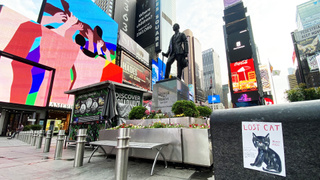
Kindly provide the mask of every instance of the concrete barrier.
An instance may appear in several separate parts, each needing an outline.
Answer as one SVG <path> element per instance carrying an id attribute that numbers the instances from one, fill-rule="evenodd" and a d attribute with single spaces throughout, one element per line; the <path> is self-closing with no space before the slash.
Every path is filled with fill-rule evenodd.
<path id="1" fill-rule="evenodd" d="M 307 101 L 276 105 L 220 110 L 213 111 L 210 118 L 210 122 L 212 138 L 214 174 L 216 180 L 227 179 L 284 179 L 283 175 L 279 175 L 284 172 L 287 179 L 320 179 L 319 169 L 320 165 L 320 100 Z M 263 150 L 258 151 L 260 146 L 254 143 L 257 138 L 261 141 L 262 140 L 270 139 L 270 149 L 275 149 L 283 143 L 283 151 L 284 155 L 283 159 L 274 157 L 273 160 L 281 159 L 282 167 L 281 173 L 267 172 L 266 163 L 258 162 L 258 155 L 264 156 Z M 251 156 L 243 152 L 249 152 L 245 148 L 244 142 L 251 144 L 252 149 L 257 148 L 256 150 L 249 153 L 256 153 L 255 158 L 249 166 L 245 168 L 245 161 Z M 282 135 L 275 136 L 274 134 L 277 128 L 281 129 Z M 249 130 L 250 138 L 244 139 L 244 135 Z M 276 138 L 281 139 L 283 136 L 283 142 L 278 142 L 271 139 Z M 264 130 L 263 135 L 255 136 L 258 132 Z M 279 150 L 272 154 L 277 154 L 281 157 Z M 255 168 L 261 170 L 254 170 L 249 168 Z M 271 127 L 272 123 L 276 125 Z"/>

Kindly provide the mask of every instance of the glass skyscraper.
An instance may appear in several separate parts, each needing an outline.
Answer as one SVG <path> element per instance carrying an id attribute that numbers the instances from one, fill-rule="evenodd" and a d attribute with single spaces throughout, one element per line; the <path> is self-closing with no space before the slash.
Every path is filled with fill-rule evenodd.
<path id="1" fill-rule="evenodd" d="M 220 68 L 220 58 L 218 54 L 211 48 L 202 52 L 203 67 L 204 87 L 206 98 L 210 95 L 215 94 L 220 95 L 221 99 L 223 97 L 222 94 L 222 84 Z"/>
<path id="2" fill-rule="evenodd" d="M 296 20 L 297 26 L 299 31 L 313 26 L 319 24 L 320 24 L 320 0 L 311 0 L 297 6 Z"/>

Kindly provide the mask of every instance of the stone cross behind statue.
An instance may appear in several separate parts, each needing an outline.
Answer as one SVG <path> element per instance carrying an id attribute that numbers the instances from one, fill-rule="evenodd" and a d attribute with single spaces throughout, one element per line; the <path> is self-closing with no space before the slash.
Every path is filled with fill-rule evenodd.
<path id="1" fill-rule="evenodd" d="M 187 67 L 188 65 L 188 61 L 186 58 L 188 55 L 189 50 L 188 47 L 188 43 L 186 35 L 184 33 L 180 33 L 179 30 L 180 29 L 179 24 L 177 24 L 177 23 L 173 25 L 173 30 L 175 33 L 171 38 L 168 50 L 166 53 L 162 52 L 163 56 L 167 57 L 169 56 L 166 66 L 165 77 L 165 79 L 168 79 L 171 70 L 171 66 L 174 61 L 177 60 L 177 71 L 178 69 L 177 76 L 180 80 L 181 78 L 183 68 Z"/>

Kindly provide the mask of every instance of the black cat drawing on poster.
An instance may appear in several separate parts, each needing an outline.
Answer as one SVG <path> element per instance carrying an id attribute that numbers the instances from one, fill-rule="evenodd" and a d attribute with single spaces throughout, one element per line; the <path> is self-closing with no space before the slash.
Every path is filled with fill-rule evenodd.
<path id="1" fill-rule="evenodd" d="M 275 151 L 270 148 L 269 147 L 270 143 L 269 132 L 265 137 L 263 136 L 256 136 L 253 132 L 253 138 L 252 140 L 255 147 L 256 148 L 258 149 L 258 154 L 255 160 L 255 162 L 250 164 L 252 166 L 261 167 L 261 166 L 263 162 L 267 165 L 266 168 L 261 168 L 265 171 L 276 173 L 280 173 L 282 171 L 281 160 L 279 156 Z"/>

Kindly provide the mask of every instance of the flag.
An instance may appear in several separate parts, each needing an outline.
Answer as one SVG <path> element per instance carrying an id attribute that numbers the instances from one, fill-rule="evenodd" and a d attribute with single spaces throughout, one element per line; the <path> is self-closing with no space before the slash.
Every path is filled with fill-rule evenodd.
<path id="1" fill-rule="evenodd" d="M 282 71 L 279 70 L 275 70 L 272 72 L 273 76 L 280 76 L 280 72 Z"/>
<path id="2" fill-rule="evenodd" d="M 273 71 L 273 67 L 269 61 L 270 72 L 272 73 Z"/>
<path id="3" fill-rule="evenodd" d="M 293 62 L 293 66 L 295 64 L 296 54 L 294 50 L 293 53 L 292 58 Z"/>

